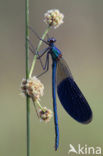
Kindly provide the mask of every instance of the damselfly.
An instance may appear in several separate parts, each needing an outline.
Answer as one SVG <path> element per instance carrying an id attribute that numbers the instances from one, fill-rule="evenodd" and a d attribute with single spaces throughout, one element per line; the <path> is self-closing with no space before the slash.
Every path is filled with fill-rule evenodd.
<path id="1" fill-rule="evenodd" d="M 58 96 L 61 103 L 63 107 L 69 115 L 77 121 L 83 124 L 87 124 L 91 122 L 92 118 L 92 111 L 87 101 L 82 93 L 75 82 L 70 70 L 67 64 L 63 58 L 61 51 L 55 46 L 56 39 L 54 38 L 48 38 L 48 40 L 46 41 L 41 39 L 35 31 L 30 27 L 30 30 L 35 33 L 36 36 L 46 44 L 48 45 L 48 47 L 39 52 L 37 52 L 38 57 L 36 58 L 40 60 L 42 67 L 44 71 L 41 75 L 48 71 L 49 67 L 49 55 L 51 55 L 52 59 L 52 89 L 53 105 L 54 115 L 55 133 L 55 149 L 56 151 L 59 145 L 59 134 L 58 119 L 57 113 L 56 94 L 56 88 L 57 90 Z M 46 61 L 44 67 L 41 60 L 41 58 L 46 52 Z M 34 51 L 32 47 L 30 49 L 35 55 L 35 49 Z"/>

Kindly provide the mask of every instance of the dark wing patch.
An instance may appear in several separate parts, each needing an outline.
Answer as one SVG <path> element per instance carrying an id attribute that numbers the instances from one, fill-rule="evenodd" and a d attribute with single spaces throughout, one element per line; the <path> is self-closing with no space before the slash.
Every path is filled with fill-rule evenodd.
<path id="1" fill-rule="evenodd" d="M 62 63 L 60 62 L 58 67 L 60 68 L 58 69 L 57 69 L 57 90 L 58 96 L 62 105 L 68 114 L 73 118 L 79 122 L 84 123 L 84 124 L 89 123 L 92 119 L 92 112 L 90 107 L 87 101 L 80 90 L 72 77 L 71 73 L 68 67 L 64 61 L 62 59 Z M 62 75 L 61 76 L 61 81 L 60 79 L 60 75 L 58 75 L 60 73 L 64 74 Z M 61 72 L 59 71 L 62 70 Z M 66 70 L 66 74 L 65 72 Z M 59 82 L 58 80 L 59 78 Z"/>

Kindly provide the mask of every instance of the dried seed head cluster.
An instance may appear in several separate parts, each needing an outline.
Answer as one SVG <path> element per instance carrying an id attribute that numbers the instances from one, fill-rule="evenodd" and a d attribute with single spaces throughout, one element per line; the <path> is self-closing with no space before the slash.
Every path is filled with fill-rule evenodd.
<path id="1" fill-rule="evenodd" d="M 40 109 L 39 111 L 39 115 L 41 119 L 47 123 L 48 122 L 49 122 L 52 116 L 52 111 L 51 110 L 46 108 L 47 107 L 43 107 L 43 110 Z"/>
<path id="2" fill-rule="evenodd" d="M 60 12 L 58 9 L 54 9 L 52 10 L 48 10 L 44 15 L 44 22 L 50 26 L 54 27 L 55 28 L 59 27 L 63 22 L 64 15 L 61 13 Z"/>
<path id="3" fill-rule="evenodd" d="M 43 96 L 44 86 L 40 81 L 39 79 L 34 76 L 35 77 L 32 77 L 27 80 L 23 79 L 21 85 L 22 92 L 26 95 L 27 94 L 35 101 L 36 100 L 40 100 L 40 96 Z"/>

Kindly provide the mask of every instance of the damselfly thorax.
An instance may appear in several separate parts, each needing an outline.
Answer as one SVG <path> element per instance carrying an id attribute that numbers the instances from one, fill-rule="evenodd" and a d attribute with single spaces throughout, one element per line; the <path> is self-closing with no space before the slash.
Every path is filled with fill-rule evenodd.
<path id="1" fill-rule="evenodd" d="M 61 56 L 62 57 L 61 51 L 56 47 L 54 43 L 56 42 L 56 39 L 52 37 L 53 38 L 49 38 L 47 41 L 48 45 L 49 43 L 50 50 L 51 51 L 49 51 L 52 57 L 52 59 L 57 60 L 57 61 L 60 60 Z"/>

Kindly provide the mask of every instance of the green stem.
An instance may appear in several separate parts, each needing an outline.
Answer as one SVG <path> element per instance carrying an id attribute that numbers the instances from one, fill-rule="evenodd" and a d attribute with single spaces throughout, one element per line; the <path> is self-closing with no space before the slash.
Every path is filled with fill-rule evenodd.
<path id="1" fill-rule="evenodd" d="M 36 101 L 36 102 L 41 110 L 44 111 L 44 109 L 39 102 L 40 101 Z"/>
<path id="2" fill-rule="evenodd" d="M 49 28 L 47 28 L 42 36 L 42 38 L 40 39 L 43 39 L 39 41 L 39 43 L 37 47 L 37 52 L 39 51 L 43 41 L 42 40 L 44 40 L 44 39 L 46 36 L 50 28 L 50 26 L 47 27 Z M 37 57 L 37 53 L 36 55 L 34 57 L 31 68 L 29 73 L 29 77 L 31 77 L 34 69 Z"/>
<path id="3" fill-rule="evenodd" d="M 29 22 L 29 0 L 25 0 L 25 47 L 26 59 L 25 57 L 26 61 L 26 79 L 30 78 L 29 77 L 29 45 L 28 41 L 29 37 L 29 32 L 28 28 Z M 28 95 L 26 95 L 26 115 L 27 129 L 27 156 L 30 156 L 30 99 Z"/>
<path id="4" fill-rule="evenodd" d="M 43 111 L 45 112 L 44 108 L 43 108 L 38 100 L 34 101 L 33 99 L 33 104 L 37 114 L 38 115 L 37 111 L 36 104 L 38 104 L 39 108 Z"/>

